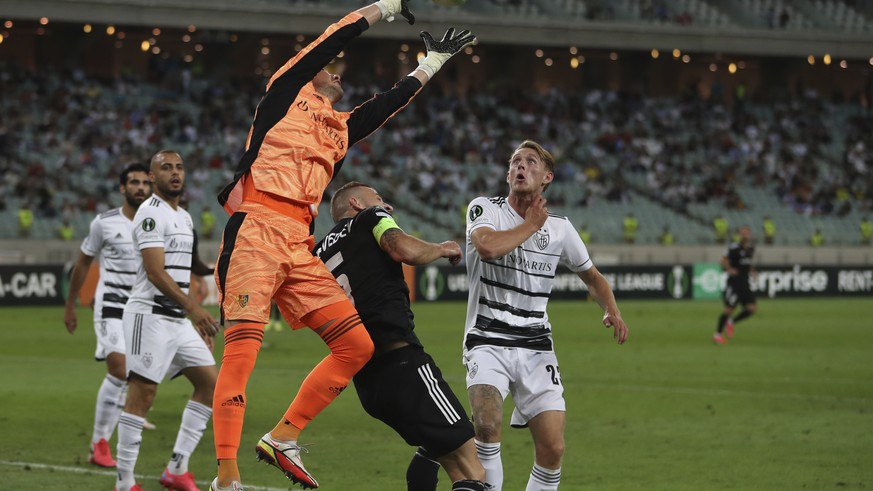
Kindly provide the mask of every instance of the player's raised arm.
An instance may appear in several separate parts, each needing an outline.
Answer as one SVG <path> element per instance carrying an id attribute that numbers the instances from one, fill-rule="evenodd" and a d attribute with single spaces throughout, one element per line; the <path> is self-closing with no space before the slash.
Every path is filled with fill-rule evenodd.
<path id="1" fill-rule="evenodd" d="M 421 34 L 428 52 L 414 71 L 396 83 L 392 89 L 376 95 L 353 110 L 348 121 L 350 146 L 371 134 L 378 129 L 395 114 L 406 106 L 409 102 L 434 75 L 447 60 L 475 41 L 475 36 L 467 30 L 458 33 L 454 33 L 454 28 L 450 28 L 446 33 L 441 41 L 435 41 L 429 33 L 423 31 Z"/>
<path id="2" fill-rule="evenodd" d="M 519 246 L 544 225 L 548 216 L 548 210 L 546 206 L 546 200 L 541 196 L 534 199 L 525 214 L 524 222 L 513 228 L 505 230 L 497 230 L 487 227 L 476 228 L 471 234 L 471 241 L 480 257 L 485 260 L 491 260 L 505 255 Z"/>
<path id="3" fill-rule="evenodd" d="M 356 11 L 365 17 L 371 26 L 383 19 L 389 22 L 393 21 L 398 13 L 404 17 L 410 25 L 414 24 L 415 18 L 408 6 L 409 0 L 379 0 L 373 4 L 362 8 Z"/>
<path id="4" fill-rule="evenodd" d="M 428 82 L 443 65 L 445 62 L 468 46 L 473 44 L 476 40 L 476 36 L 468 30 L 463 30 L 456 33 L 454 26 L 447 30 L 442 39 L 438 41 L 434 39 L 430 33 L 422 31 L 420 35 L 425 45 L 427 51 L 426 55 L 421 61 L 419 65 L 410 75 L 418 79 L 424 85 Z"/>
<path id="5" fill-rule="evenodd" d="M 382 250 L 389 254 L 393 260 L 411 265 L 421 265 L 428 264 L 440 258 L 447 258 L 452 265 L 457 265 L 461 257 L 461 248 L 455 241 L 446 241 L 438 244 L 425 241 L 410 235 L 398 228 L 392 228 L 383 233 L 379 243 Z"/>

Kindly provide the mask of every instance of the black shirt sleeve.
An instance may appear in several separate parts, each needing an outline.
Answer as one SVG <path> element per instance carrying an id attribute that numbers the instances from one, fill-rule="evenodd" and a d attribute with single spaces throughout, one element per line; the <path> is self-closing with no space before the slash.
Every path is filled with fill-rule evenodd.
<path id="1" fill-rule="evenodd" d="M 378 94 L 354 109 L 348 121 L 349 146 L 365 138 L 378 129 L 397 112 L 407 105 L 423 86 L 415 77 L 407 76 L 396 83 L 392 89 Z"/>

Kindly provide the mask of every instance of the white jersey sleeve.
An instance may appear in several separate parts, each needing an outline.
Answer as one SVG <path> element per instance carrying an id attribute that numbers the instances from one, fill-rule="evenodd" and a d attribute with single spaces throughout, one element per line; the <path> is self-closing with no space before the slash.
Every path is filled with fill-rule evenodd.
<path id="1" fill-rule="evenodd" d="M 491 199 L 484 197 L 476 197 L 468 206 L 468 210 L 466 216 L 467 232 L 468 236 L 475 230 L 482 227 L 486 227 L 497 230 L 498 216 L 499 209 Z"/>
<path id="2" fill-rule="evenodd" d="M 103 246 L 103 231 L 102 222 L 99 215 L 90 222 L 89 233 L 84 239 L 80 248 L 81 252 L 90 257 L 96 257 Z"/>
<path id="3" fill-rule="evenodd" d="M 565 226 L 566 230 L 564 233 L 564 246 L 562 250 L 561 257 L 562 263 L 568 267 L 571 271 L 578 273 L 589 269 L 594 265 L 583 241 L 569 220 L 565 218 L 562 222 Z"/>
<path id="4" fill-rule="evenodd" d="M 165 232 L 168 225 L 167 216 L 165 213 L 160 213 L 160 208 L 153 206 L 141 206 L 135 217 L 134 223 L 132 231 L 135 247 L 139 250 L 151 248 L 163 248 L 165 245 Z"/>

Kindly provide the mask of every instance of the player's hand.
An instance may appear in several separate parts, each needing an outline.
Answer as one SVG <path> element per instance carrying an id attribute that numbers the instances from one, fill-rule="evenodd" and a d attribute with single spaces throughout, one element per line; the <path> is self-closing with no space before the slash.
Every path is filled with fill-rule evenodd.
<path id="1" fill-rule="evenodd" d="M 411 11 L 410 11 L 408 6 L 409 0 L 401 0 L 401 9 L 400 13 L 407 21 L 412 26 L 415 22 L 415 18 Z"/>
<path id="2" fill-rule="evenodd" d="M 408 4 L 410 0 L 379 0 L 374 4 L 380 9 L 383 19 L 389 22 L 393 22 L 396 13 L 398 13 L 405 18 L 410 25 L 413 25 L 415 21 L 415 17 L 409 9 Z"/>
<path id="3" fill-rule="evenodd" d="M 611 313 L 607 311 L 604 313 L 602 321 L 605 327 L 609 328 L 613 328 L 614 332 L 613 335 L 615 340 L 617 340 L 618 344 L 623 344 L 626 342 L 628 335 L 628 328 L 621 316 L 620 313 Z"/>
<path id="4" fill-rule="evenodd" d="M 201 336 L 210 352 L 214 352 L 214 348 L 215 344 L 213 336 Z"/>
<path id="5" fill-rule="evenodd" d="M 476 41 L 475 36 L 468 30 L 464 30 L 456 34 L 453 27 L 448 29 L 443 37 L 441 41 L 436 41 L 429 32 L 422 31 L 420 35 L 425 45 L 427 52 L 426 56 L 421 60 L 418 69 L 426 73 L 428 78 L 432 78 L 435 74 L 448 59 Z"/>
<path id="6" fill-rule="evenodd" d="M 525 220 L 537 226 L 537 230 L 543 227 L 548 217 L 548 213 L 547 202 L 544 197 L 540 196 L 535 198 L 528 209 L 525 214 Z"/>
<path id="7" fill-rule="evenodd" d="M 64 322 L 67 330 L 70 334 L 74 334 L 77 328 L 77 318 L 74 306 L 66 306 L 64 313 Z"/>
<path id="8" fill-rule="evenodd" d="M 469 30 L 465 30 L 455 33 L 455 27 L 450 27 L 446 32 L 440 41 L 436 41 L 429 32 L 421 31 L 420 35 L 425 45 L 428 55 L 435 53 L 452 56 L 459 52 L 476 41 L 476 37 Z"/>
<path id="9" fill-rule="evenodd" d="M 458 243 L 453 241 L 445 241 L 440 244 L 442 251 L 442 257 L 447 258 L 451 265 L 455 266 L 460 263 L 462 252 L 460 247 Z"/>
<path id="10" fill-rule="evenodd" d="M 196 305 L 195 307 L 189 310 L 188 315 L 197 331 L 204 337 L 211 337 L 218 333 L 219 327 L 218 323 L 207 310 L 205 310 L 202 306 Z"/>

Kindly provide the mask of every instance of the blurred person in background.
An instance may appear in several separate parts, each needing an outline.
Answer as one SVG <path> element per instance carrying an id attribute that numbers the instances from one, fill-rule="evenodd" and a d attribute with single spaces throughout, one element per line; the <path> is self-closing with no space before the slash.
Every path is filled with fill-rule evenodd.
<path id="1" fill-rule="evenodd" d="M 625 243 L 632 244 L 636 242 L 636 238 L 639 227 L 639 222 L 633 213 L 628 213 L 623 220 L 623 236 Z"/>
<path id="2" fill-rule="evenodd" d="M 757 274 L 752 264 L 755 251 L 750 226 L 744 225 L 738 229 L 739 239 L 730 244 L 725 254 L 720 261 L 720 265 L 727 274 L 727 281 L 723 296 L 724 309 L 718 320 L 717 328 L 712 340 L 717 344 L 724 344 L 734 335 L 734 324 L 742 321 L 753 315 L 757 311 L 756 299 L 751 289 L 750 278 Z M 742 305 L 743 309 L 738 315 L 732 317 L 733 313 L 738 305 Z"/>
<path id="3" fill-rule="evenodd" d="M 859 224 L 860 236 L 860 245 L 867 246 L 871 245 L 871 239 L 873 239 L 873 221 L 871 221 L 869 217 L 865 217 L 861 219 Z"/>
<path id="4" fill-rule="evenodd" d="M 721 215 L 719 215 L 714 218 L 712 222 L 715 239 L 715 243 L 724 244 L 727 240 L 730 227 L 728 220 Z"/>
<path id="5" fill-rule="evenodd" d="M 659 243 L 663 246 L 672 246 L 674 243 L 674 236 L 670 229 L 669 225 L 664 225 L 662 232 L 659 237 Z"/>
<path id="6" fill-rule="evenodd" d="M 764 238 L 764 243 L 767 245 L 773 245 L 775 242 L 776 230 L 776 226 L 774 222 L 770 216 L 765 216 L 763 220 L 762 226 Z"/>
<path id="7" fill-rule="evenodd" d="M 812 234 L 809 239 L 809 245 L 814 248 L 818 248 L 824 245 L 825 241 L 825 237 L 820 228 L 816 228 Z"/>

